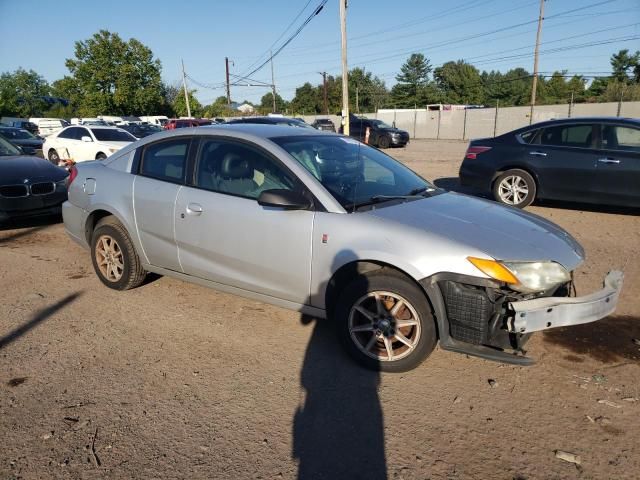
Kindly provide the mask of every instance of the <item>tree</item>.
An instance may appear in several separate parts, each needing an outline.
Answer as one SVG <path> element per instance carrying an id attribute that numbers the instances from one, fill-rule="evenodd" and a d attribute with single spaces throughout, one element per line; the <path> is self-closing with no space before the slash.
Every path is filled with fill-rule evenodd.
<path id="1" fill-rule="evenodd" d="M 411 108 L 418 104 L 421 105 L 427 100 L 427 90 L 426 88 L 429 83 L 429 74 L 433 70 L 429 61 L 423 54 L 417 53 L 413 53 L 409 58 L 401 67 L 401 73 L 395 77 L 398 83 L 392 88 L 392 96 L 394 104 L 400 107 L 406 107 Z"/>
<path id="2" fill-rule="evenodd" d="M 349 71 L 349 91 L 350 109 L 356 112 L 375 112 L 386 99 L 388 95 L 388 91 L 384 82 L 379 78 L 360 68 L 355 68 Z M 322 89 L 322 84 L 319 88 Z"/>
<path id="3" fill-rule="evenodd" d="M 204 115 L 209 118 L 218 117 L 225 117 L 234 116 L 235 112 L 228 106 L 226 96 L 218 96 L 213 103 L 205 108 Z"/>
<path id="4" fill-rule="evenodd" d="M 504 75 L 500 72 L 483 72 L 481 76 L 484 84 L 486 101 L 492 104 L 499 100 L 500 104 L 504 106 L 511 106 L 528 105 L 530 101 L 532 77 L 524 68 L 516 68 L 508 71 Z"/>
<path id="5" fill-rule="evenodd" d="M 261 112 L 266 113 L 273 112 L 273 92 L 268 92 L 261 98 L 260 107 Z M 287 107 L 287 103 L 280 95 L 276 93 L 275 100 L 276 98 L 276 112 L 281 112 L 285 111 Z"/>
<path id="6" fill-rule="evenodd" d="M 627 83 L 632 80 L 638 81 L 634 77 L 637 77 L 638 71 L 638 66 L 640 62 L 640 51 L 636 51 L 635 54 L 630 54 L 628 49 L 624 49 L 612 55 L 610 61 L 612 68 L 612 75 L 616 81 Z M 633 72 L 633 77 L 631 77 L 632 70 Z"/>
<path id="7" fill-rule="evenodd" d="M 322 102 L 321 98 L 318 94 L 318 89 L 313 87 L 308 81 L 296 90 L 295 96 L 290 103 L 290 107 L 293 113 L 302 114 L 313 114 L 322 112 L 321 107 Z"/>
<path id="8" fill-rule="evenodd" d="M 196 90 L 189 90 L 188 93 L 189 103 L 191 116 L 196 117 L 200 117 L 203 113 L 203 108 L 201 104 L 195 96 Z M 188 114 L 184 93 L 183 93 L 176 96 L 173 102 L 172 106 L 173 110 L 178 117 L 183 116 L 187 116 Z"/>
<path id="9" fill-rule="evenodd" d="M 75 42 L 75 58 L 65 60 L 70 73 L 70 78 L 73 84 L 66 87 L 77 96 L 71 99 L 78 107 L 79 113 L 83 116 L 94 116 L 100 114 L 153 114 L 164 107 L 164 91 L 161 79 L 161 64 L 158 59 L 154 59 L 152 51 L 136 39 L 131 39 L 127 42 L 123 41 L 117 33 L 112 33 L 106 30 L 101 30 L 89 39 Z"/>
<path id="10" fill-rule="evenodd" d="M 484 89 L 480 72 L 472 65 L 467 63 L 462 60 L 447 62 L 440 67 L 435 69 L 434 76 L 437 86 L 441 91 L 445 102 L 455 104 L 481 104 L 484 100 Z"/>
<path id="11" fill-rule="evenodd" d="M 0 74 L 0 116 L 16 116 L 26 118 L 39 115 L 49 108 L 49 104 L 42 98 L 50 94 L 50 86 L 43 77 L 36 72 L 32 70 L 27 71 L 21 68 L 12 73 L 7 72 Z"/>

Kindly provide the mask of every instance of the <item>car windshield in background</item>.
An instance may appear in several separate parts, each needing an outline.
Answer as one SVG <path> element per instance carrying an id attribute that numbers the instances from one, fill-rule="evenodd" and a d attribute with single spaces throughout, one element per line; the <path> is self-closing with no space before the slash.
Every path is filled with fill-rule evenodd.
<path id="1" fill-rule="evenodd" d="M 398 198 L 410 198 L 418 196 L 435 189 L 431 184 L 392 158 L 376 149 L 360 143 L 348 137 L 334 136 L 297 136 L 273 138 L 273 141 L 284 149 L 306 169 L 319 180 L 322 184 L 341 204 L 346 210 L 352 210 L 358 207 Z"/>
<path id="2" fill-rule="evenodd" d="M 10 156 L 21 155 L 22 153 L 14 146 L 8 141 L 1 137 L 0 138 L 0 156 Z"/>
<path id="3" fill-rule="evenodd" d="M 392 126 L 388 124 L 383 121 L 379 120 L 372 120 L 371 123 L 375 125 L 379 128 L 393 128 Z"/>
<path id="4" fill-rule="evenodd" d="M 37 138 L 29 132 L 25 130 L 19 129 L 0 129 L 0 134 L 9 139 L 15 139 L 19 140 L 26 139 L 32 139 Z"/>
<path id="5" fill-rule="evenodd" d="M 130 142 L 138 140 L 129 133 L 122 130 L 102 128 L 95 128 L 91 130 L 98 141 Z"/>

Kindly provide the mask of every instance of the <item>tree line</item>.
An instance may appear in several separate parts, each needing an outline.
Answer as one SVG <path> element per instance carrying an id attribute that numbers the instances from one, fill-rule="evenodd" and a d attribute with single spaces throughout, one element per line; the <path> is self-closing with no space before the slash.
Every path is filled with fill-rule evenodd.
<path id="1" fill-rule="evenodd" d="M 74 57 L 64 61 L 69 73 L 50 84 L 37 72 L 20 68 L 13 72 L 5 72 L 0 75 L 0 116 L 32 117 L 37 116 L 69 118 L 74 117 L 93 117 L 101 114 L 120 115 L 152 115 L 183 116 L 187 114 L 186 103 L 181 86 L 165 84 L 161 79 L 162 67 L 160 60 L 154 57 L 152 50 L 134 38 L 125 41 L 117 33 L 101 30 L 87 40 L 75 42 Z M 408 58 L 395 77 L 396 83 L 390 90 L 383 80 L 371 72 L 357 67 L 349 71 L 349 107 L 356 112 L 373 112 L 380 108 L 419 108 L 431 104 L 459 104 L 512 106 L 529 104 L 533 76 L 525 68 L 515 68 L 504 73 L 497 71 L 480 71 L 473 65 L 462 60 L 447 62 L 435 69 L 423 54 L 415 53 Z M 567 103 L 572 96 L 574 102 L 597 102 L 625 100 L 640 100 L 640 51 L 621 50 L 611 56 L 611 76 L 595 78 L 587 87 L 587 79 L 579 75 L 567 75 L 566 71 L 555 72 L 550 76 L 539 76 L 537 104 Z M 288 102 L 276 93 L 277 111 L 292 114 L 325 114 L 325 85 L 306 82 L 295 90 L 295 96 Z M 196 90 L 189 90 L 191 115 L 212 117 L 233 115 L 224 96 L 217 97 L 210 105 L 202 105 L 195 96 Z M 339 113 L 342 103 L 341 77 L 328 75 L 326 79 L 326 107 L 329 113 Z M 272 112 L 274 95 L 267 92 L 256 107 L 261 114 Z"/>

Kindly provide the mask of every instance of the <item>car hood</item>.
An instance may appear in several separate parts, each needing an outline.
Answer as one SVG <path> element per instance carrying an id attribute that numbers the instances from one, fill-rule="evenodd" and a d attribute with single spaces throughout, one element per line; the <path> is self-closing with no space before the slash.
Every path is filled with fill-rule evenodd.
<path id="1" fill-rule="evenodd" d="M 557 225 L 536 215 L 490 201 L 450 192 L 423 199 L 371 210 L 367 214 L 417 229 L 424 230 L 439 236 L 484 252 L 493 259 L 509 261 L 538 261 L 549 260 L 558 262 L 569 270 L 575 269 L 584 259 L 584 250 L 572 236 Z"/>
<path id="2" fill-rule="evenodd" d="M 60 168 L 41 158 L 30 156 L 0 156 L 0 179 L 2 184 L 20 184 L 32 182 L 36 180 L 58 181 L 62 180 L 68 175 L 64 169 Z"/>

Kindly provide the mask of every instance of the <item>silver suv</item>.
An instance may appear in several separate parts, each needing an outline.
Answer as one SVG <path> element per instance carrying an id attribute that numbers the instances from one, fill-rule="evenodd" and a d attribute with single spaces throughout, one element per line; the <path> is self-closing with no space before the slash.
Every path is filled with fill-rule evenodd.
<path id="1" fill-rule="evenodd" d="M 443 349 L 521 365 L 532 363 L 522 349 L 531 332 L 597 320 L 613 313 L 622 284 L 622 274 L 614 271 L 605 278 L 603 290 L 584 297 L 571 297 L 574 269 L 584 261 L 584 250 L 567 232 L 540 217 L 488 201 L 440 190 L 383 152 L 345 136 L 313 130 L 270 125 L 223 125 L 164 132 L 127 146 L 104 161 L 83 162 L 70 171 L 69 200 L 63 206 L 64 223 L 69 236 L 90 250 L 97 277 L 109 288 L 124 290 L 140 286 L 147 272 L 167 275 L 288 308 L 317 317 L 332 319 L 347 351 L 366 367 L 387 371 L 404 371 L 415 367 L 431 353 L 438 341 Z"/>

